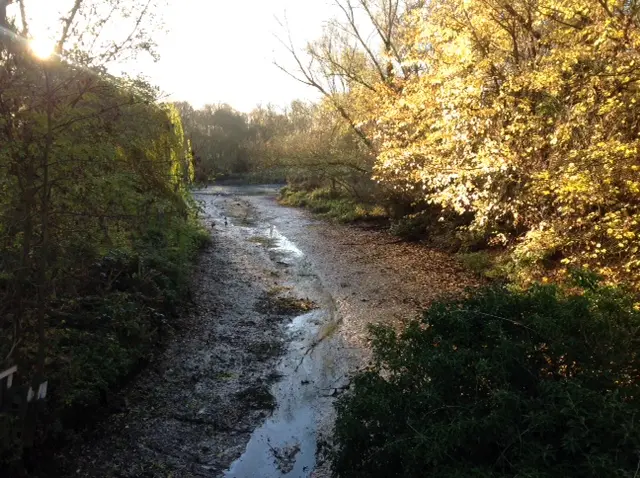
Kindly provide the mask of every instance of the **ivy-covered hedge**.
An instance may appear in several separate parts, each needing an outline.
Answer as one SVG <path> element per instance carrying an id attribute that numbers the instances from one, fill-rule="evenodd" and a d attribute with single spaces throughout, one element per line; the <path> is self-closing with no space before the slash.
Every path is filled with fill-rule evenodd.
<path id="1" fill-rule="evenodd" d="M 640 460 L 639 388 L 640 315 L 630 297 L 620 290 L 598 287 L 583 279 L 581 293 L 566 293 L 553 286 L 537 286 L 525 292 L 511 292 L 502 288 L 491 288 L 465 300 L 437 303 L 399 334 L 384 326 L 373 329 L 374 365 L 356 377 L 354 391 L 339 400 L 334 468 L 338 477 L 537 477 L 637 477 Z"/>

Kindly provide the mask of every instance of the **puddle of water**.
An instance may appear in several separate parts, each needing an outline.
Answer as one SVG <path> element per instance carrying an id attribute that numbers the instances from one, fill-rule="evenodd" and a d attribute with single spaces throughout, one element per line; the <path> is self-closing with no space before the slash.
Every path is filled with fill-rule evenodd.
<path id="1" fill-rule="evenodd" d="M 228 197 L 237 196 L 260 196 L 275 197 L 280 189 L 286 185 L 284 184 L 245 185 L 238 185 L 236 186 L 220 184 L 215 184 L 201 189 L 194 190 L 197 194 Z"/>
<path id="2" fill-rule="evenodd" d="M 326 406 L 326 398 L 322 398 L 322 390 L 335 381 L 332 372 L 333 367 L 327 367 L 324 361 L 325 357 L 314 353 L 306 354 L 318 331 L 320 324 L 327 320 L 327 312 L 322 310 L 316 310 L 298 317 L 287 327 L 291 340 L 287 353 L 278 366 L 278 371 L 283 377 L 271 390 L 278 404 L 273 414 L 262 426 L 255 430 L 247 446 L 245 453 L 234 463 L 224 477 L 229 478 L 254 478 L 289 477 L 302 478 L 310 476 L 316 464 L 317 424 L 322 406 Z"/>
<path id="3" fill-rule="evenodd" d="M 227 234 L 239 235 L 242 239 L 266 247 L 273 262 L 288 266 L 288 286 L 292 286 L 300 297 L 311 297 L 321 308 L 296 317 L 285 327 L 288 337 L 286 351 L 277 368 L 281 379 L 273 385 L 271 391 L 276 404 L 273 414 L 253 433 L 243 455 L 223 474 L 227 478 L 308 478 L 316 467 L 316 456 L 319 428 L 333 409 L 330 392 L 344 377 L 347 359 L 339 339 L 328 335 L 325 331 L 330 330 L 335 315 L 331 300 L 314 271 L 311 263 L 302 251 L 277 228 L 278 216 L 253 218 L 255 223 L 229 223 Z M 227 199 L 208 199 L 214 202 L 221 201 L 223 208 L 237 198 L 233 195 Z M 229 193 L 223 188 L 209 188 L 207 194 Z M 224 215 L 223 209 L 217 208 L 219 217 L 210 218 L 219 221 Z M 316 346 L 320 337 L 324 340 Z"/>
<path id="4" fill-rule="evenodd" d="M 316 464 L 318 423 L 332 406 L 327 390 L 336 382 L 340 367 L 336 367 L 335 358 L 331 355 L 329 347 L 313 347 L 321 331 L 332 318 L 328 309 L 318 309 L 294 318 L 287 327 L 288 348 L 277 369 L 282 378 L 271 390 L 277 404 L 272 416 L 260 427 L 254 431 L 244 453 L 225 474 L 226 478 L 303 478 L 311 476 Z M 277 259 L 298 268 L 305 265 L 304 253 L 272 224 L 267 227 L 253 229 L 252 233 L 273 241 L 268 249 L 277 253 Z M 315 276 L 294 274 L 295 287 L 312 289 L 318 297 L 326 294 Z"/>

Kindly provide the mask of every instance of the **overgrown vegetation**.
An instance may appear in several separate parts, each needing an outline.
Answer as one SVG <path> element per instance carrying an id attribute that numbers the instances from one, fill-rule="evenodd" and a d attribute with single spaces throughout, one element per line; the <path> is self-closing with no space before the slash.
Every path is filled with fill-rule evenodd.
<path id="1" fill-rule="evenodd" d="M 296 103 L 281 113 L 249 115 L 251 122 L 278 125 L 252 144 L 252 168 L 284 167 L 293 192 L 289 201 L 326 209 L 309 197 L 329 188 L 342 203 L 329 205 L 345 220 L 362 216 L 354 211 L 362 203 L 382 206 L 402 238 L 427 238 L 452 250 L 476 252 L 480 245 L 504 248 L 515 266 L 507 269 L 510 279 L 527 283 L 547 277 L 565 281 L 569 267 L 588 267 L 612 283 L 627 282 L 638 286 L 637 205 L 639 167 L 636 163 L 638 146 L 637 79 L 639 8 L 636 2 L 587 0 L 518 2 L 451 0 L 335 0 L 339 15 L 327 23 L 323 35 L 300 51 L 282 35 L 295 68 L 285 71 L 323 95 L 319 104 Z"/>
<path id="2" fill-rule="evenodd" d="M 436 303 L 399 334 L 385 326 L 373 329 L 374 364 L 354 379 L 354 391 L 339 400 L 334 467 L 338 477 L 469 477 L 499 477 L 516 476 L 539 477 L 633 477 L 637 474 L 640 431 L 635 424 L 639 410 L 638 355 L 640 316 L 629 295 L 618 289 L 596 286 L 588 275 L 580 277 L 583 287 L 580 294 L 569 294 L 554 286 L 537 286 L 525 292 L 510 292 L 501 288 L 485 290 L 466 300 Z"/>
<path id="3" fill-rule="evenodd" d="M 0 368 L 19 366 L 12 390 L 19 390 L 15 400 L 27 401 L 27 388 L 48 381 L 46 409 L 36 421 L 36 407 L 30 407 L 26 417 L 16 418 L 4 402 L 0 413 L 2 438 L 19 431 L 24 438 L 36 429 L 34 445 L 38 447 L 44 440 L 63 437 L 65 432 L 95 414 L 95 407 L 108 401 L 109 393 L 150 357 L 188 293 L 189 264 L 206 237 L 196 220 L 196 208 L 187 190 L 195 172 L 177 109 L 159 102 L 156 90 L 141 80 L 111 77 L 104 72 L 111 61 L 154 48 L 149 38 L 152 1 L 145 6 L 135 2 L 119 2 L 106 10 L 93 1 L 77 1 L 61 21 L 55 55 L 38 60 L 19 36 L 2 36 L 0 49 Z M 30 2 L 25 0 L 10 15 L 6 1 L 0 2 L 0 26 L 28 39 Z M 0 441 L 0 467 L 9 467 L 9 474 L 17 473 L 25 443 L 21 439 Z M 116 22 L 123 37 L 104 42 L 100 35 L 104 26 Z"/>
<path id="4" fill-rule="evenodd" d="M 279 199 L 281 204 L 289 206 L 300 207 L 306 208 L 322 217 L 336 220 L 340 222 L 352 222 L 365 220 L 382 219 L 386 218 L 386 212 L 381 206 L 359 202 L 351 196 L 338 190 L 324 189 L 314 189 L 310 191 L 300 190 L 296 190 L 294 187 L 288 186 L 281 189 Z"/>
<path id="5" fill-rule="evenodd" d="M 270 143 L 285 158 L 296 158 L 287 201 L 321 212 L 340 210 L 339 217 L 350 220 L 362 187 L 369 189 L 368 200 L 385 208 L 393 233 L 410 240 L 427 238 L 431 244 L 459 253 L 459 260 L 481 275 L 511 281 L 518 287 L 480 292 L 465 300 L 435 304 L 401 333 L 380 326 L 373 331 L 374 365 L 355 379 L 355 390 L 339 401 L 334 469 L 338 476 L 386 477 L 390 476 L 483 477 L 637 476 L 640 440 L 635 423 L 638 412 L 638 312 L 634 306 L 640 286 L 638 186 L 640 167 L 637 163 L 640 121 L 637 108 L 640 4 L 634 1 L 546 0 L 505 2 L 498 0 L 335 0 L 339 16 L 327 24 L 323 36 L 302 50 L 284 41 L 297 67 L 287 72 L 323 95 L 305 128 Z M 606 285 L 596 287 L 588 274 L 581 275 L 582 291 L 572 283 L 570 271 L 578 267 L 598 274 Z M 322 195 L 337 182 L 339 205 Z M 537 285 L 544 282 L 563 284 L 567 287 Z"/>

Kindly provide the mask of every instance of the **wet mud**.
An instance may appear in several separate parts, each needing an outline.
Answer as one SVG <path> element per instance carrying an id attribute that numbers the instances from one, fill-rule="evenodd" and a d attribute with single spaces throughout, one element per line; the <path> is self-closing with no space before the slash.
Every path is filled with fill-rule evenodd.
<path id="1" fill-rule="evenodd" d="M 69 453 L 68 476 L 99 477 L 151 477 L 300 478 L 329 476 L 324 450 L 330 440 L 335 398 L 349 388 L 350 374 L 367 361 L 367 324 L 380 322 L 400 324 L 417 313 L 417 308 L 444 294 L 458 294 L 474 281 L 447 256 L 415 245 L 400 244 L 383 231 L 330 224 L 317 220 L 304 211 L 280 206 L 276 201 L 276 187 L 212 187 L 195 194 L 202 207 L 203 222 L 211 229 L 213 244 L 203 253 L 193 280 L 194 310 L 185 318 L 174 340 L 158 360 L 122 393 L 125 406 Z"/>

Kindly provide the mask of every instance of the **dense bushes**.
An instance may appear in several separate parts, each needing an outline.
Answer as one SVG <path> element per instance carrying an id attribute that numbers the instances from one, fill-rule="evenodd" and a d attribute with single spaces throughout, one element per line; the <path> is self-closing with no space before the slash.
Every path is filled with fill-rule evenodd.
<path id="1" fill-rule="evenodd" d="M 48 340 L 47 359 L 47 376 L 51 392 L 38 428 L 36 447 L 46 441 L 62 441 L 78 427 L 91 423 L 92 418 L 100 415 L 98 407 L 109 405 L 111 393 L 149 360 L 157 351 L 160 343 L 175 325 L 175 319 L 182 304 L 188 299 L 191 265 L 197 252 L 208 239 L 206 232 L 193 220 L 172 220 L 160 227 L 151 227 L 130 247 L 110 250 L 93 262 L 86 270 L 78 271 L 80 275 L 74 284 L 66 284 L 69 290 L 62 292 L 48 304 L 48 316 L 46 327 Z M 0 468 L 19 470 L 22 442 L 0 443 Z M 23 345 L 23 356 L 32 357 L 36 349 L 30 335 Z M 25 425 L 17 421 L 18 428 Z"/>
<path id="2" fill-rule="evenodd" d="M 639 101 L 640 4 L 634 1 L 544 0 L 506 2 L 495 0 L 439 0 L 430 2 L 406 0 L 338 0 L 338 16 L 327 23 L 322 36 L 300 51 L 287 44 L 299 69 L 290 73 L 315 89 L 324 97 L 302 133 L 281 138 L 284 151 L 295 151 L 295 164 L 313 174 L 321 173 L 338 179 L 347 172 L 333 169 L 336 164 L 350 166 L 361 183 L 374 178 L 378 191 L 389 191 L 408 196 L 417 209 L 406 213 L 411 216 L 425 206 L 437 206 L 458 230 L 481 236 L 483 241 L 504 248 L 517 263 L 509 279 L 526 283 L 551 275 L 565 281 L 571 268 L 590 268 L 612 284 L 625 282 L 640 290 L 640 248 L 636 245 L 640 230 Z M 435 232 L 414 215 L 401 222 L 396 229 L 405 237 L 431 237 Z M 468 216 L 461 227 L 453 215 Z M 356 22 L 354 12 L 362 14 Z"/>
<path id="3" fill-rule="evenodd" d="M 465 300 L 435 304 L 400 334 L 380 326 L 373 331 L 374 366 L 355 377 L 355 390 L 339 401 L 334 468 L 337 475 L 345 477 L 472 477 L 633 477 L 637 475 L 640 430 L 637 426 L 640 390 L 638 382 L 640 333 L 640 316 L 631 299 L 616 289 L 595 287 L 588 278 L 582 278 L 586 289 L 580 294 L 567 294 L 552 286 L 540 286 L 523 293 L 512 293 L 500 288 L 490 289 Z"/>
<path id="4" fill-rule="evenodd" d="M 95 260 L 86 270 L 78 271 L 79 277 L 48 304 L 46 328 L 48 340 L 47 359 L 47 375 L 50 391 L 36 436 L 36 449 L 45 441 L 64 441 L 79 426 L 84 426 L 100 415 L 99 408 L 109 404 L 112 391 L 122 384 L 157 352 L 160 343 L 175 325 L 175 319 L 181 305 L 188 299 L 191 264 L 200 248 L 208 239 L 206 232 L 193 220 L 173 220 L 161 227 L 149 228 L 131 247 L 111 250 Z M 23 444 L 19 441 L 0 442 L 0 469 L 17 471 L 21 469 L 20 459 Z M 32 357 L 35 351 L 34 337 L 28 336 L 23 345 L 23 356 Z M 24 423 L 14 422 L 13 426 L 23 429 Z"/>
<path id="5" fill-rule="evenodd" d="M 178 112 L 172 106 L 159 103 L 156 90 L 142 81 L 101 76 L 99 69 L 79 68 L 57 58 L 41 64 L 15 46 L 0 45 L 0 234 L 0 370 L 18 366 L 13 390 L 25 390 L 17 399 L 25 401 L 28 387 L 46 380 L 49 385 L 45 412 L 36 420 L 34 407 L 17 421 L 5 401 L 0 410 L 0 422 L 12 420 L 18 431 L 35 432 L 35 445 L 88 415 L 79 412 L 104 402 L 109 390 L 130 375 L 149 355 L 178 304 L 185 298 L 189 263 L 204 236 L 195 222 L 195 206 L 188 190 L 193 177 L 193 164 Z M 0 440 L 0 467 L 20 457 L 24 442 Z"/>
<path id="6" fill-rule="evenodd" d="M 100 404 L 111 389 L 139 367 L 153 352 L 163 334 L 169 330 L 179 306 L 187 296 L 190 267 L 198 249 L 209 237 L 197 224 L 189 222 L 170 225 L 166 228 L 148 232 L 133 250 L 112 250 L 94 263 L 86 278 L 86 284 L 77 296 L 62 296 L 51 308 L 52 319 L 49 332 L 52 339 L 51 365 L 55 404 L 53 416 L 58 417 L 72 411 L 77 414 L 81 409 Z"/>

